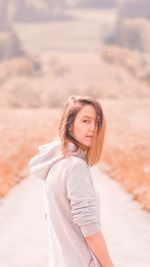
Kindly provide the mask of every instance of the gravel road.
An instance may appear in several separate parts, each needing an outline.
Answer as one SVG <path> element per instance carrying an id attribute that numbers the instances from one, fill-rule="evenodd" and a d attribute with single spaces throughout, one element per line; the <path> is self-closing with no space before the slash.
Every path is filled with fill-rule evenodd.
<path id="1" fill-rule="evenodd" d="M 0 266 L 5 267 L 48 267 L 48 248 L 47 225 L 43 212 L 44 206 L 42 181 L 32 176 L 29 176 L 19 184 L 15 186 L 5 198 L 0 201 Z M 96 166 L 91 169 L 93 180 L 99 193 L 101 201 L 101 224 L 107 245 L 114 263 L 115 263 L 115 267 L 146 267 L 150 266 L 150 214 L 143 210 L 137 202 L 133 201 L 132 196 L 124 191 L 118 183 L 103 173 L 101 173 Z"/>

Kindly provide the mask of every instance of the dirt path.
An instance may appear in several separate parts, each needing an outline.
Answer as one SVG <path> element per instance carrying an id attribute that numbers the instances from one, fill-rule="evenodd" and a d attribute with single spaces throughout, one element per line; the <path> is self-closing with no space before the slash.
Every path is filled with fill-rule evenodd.
<path id="1" fill-rule="evenodd" d="M 0 265 L 4 267 L 48 267 L 48 250 L 47 227 L 47 223 L 44 217 L 43 209 L 44 207 L 42 182 L 34 177 L 30 176 L 24 180 L 14 188 L 11 191 L 0 203 Z M 98 171 L 96 167 L 92 168 L 93 179 L 98 189 L 101 200 L 101 215 L 102 229 L 110 252 L 115 263 L 115 267 L 146 267 L 150 266 L 150 256 L 149 252 L 150 244 L 150 214 L 147 213 L 140 208 L 139 204 L 133 201 L 131 196 L 124 191 L 117 183 L 106 175 Z"/>

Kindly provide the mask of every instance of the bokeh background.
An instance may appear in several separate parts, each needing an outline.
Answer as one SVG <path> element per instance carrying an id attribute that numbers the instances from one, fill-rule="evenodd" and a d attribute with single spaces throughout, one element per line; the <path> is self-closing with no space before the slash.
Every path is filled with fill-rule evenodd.
<path id="1" fill-rule="evenodd" d="M 98 98 L 104 110 L 107 124 L 105 142 L 99 167 L 121 184 L 124 189 L 132 194 L 133 198 L 140 203 L 142 208 L 150 212 L 150 159 L 149 155 L 150 149 L 150 93 L 150 0 L 10 0 L 0 0 L 0 140 L 0 198 L 6 196 L 12 187 L 27 177 L 29 160 L 37 151 L 38 145 L 51 141 L 58 133 L 58 125 L 64 103 L 70 95 L 92 95 Z"/>

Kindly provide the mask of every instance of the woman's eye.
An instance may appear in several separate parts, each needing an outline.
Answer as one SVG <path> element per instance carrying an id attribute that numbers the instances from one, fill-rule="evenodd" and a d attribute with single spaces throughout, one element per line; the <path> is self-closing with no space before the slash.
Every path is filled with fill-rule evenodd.
<path id="1" fill-rule="evenodd" d="M 87 120 L 83 120 L 83 122 L 88 122 L 89 124 L 89 121 Z"/>

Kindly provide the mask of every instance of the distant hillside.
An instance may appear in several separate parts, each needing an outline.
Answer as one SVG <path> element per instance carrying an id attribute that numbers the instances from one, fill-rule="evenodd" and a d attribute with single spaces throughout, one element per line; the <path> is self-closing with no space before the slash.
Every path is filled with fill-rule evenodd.
<path id="1" fill-rule="evenodd" d="M 120 0 L 119 2 L 116 23 L 112 30 L 109 34 L 110 35 L 105 38 L 106 43 L 118 45 L 124 47 L 131 49 L 137 50 L 141 52 L 145 52 L 149 54 L 150 50 L 150 1 L 148 0 Z"/>
<path id="2" fill-rule="evenodd" d="M 115 7 L 116 3 L 117 5 L 117 0 L 79 0 L 78 2 L 77 0 L 78 6 L 82 7 L 97 8 L 110 8 Z"/>
<path id="3" fill-rule="evenodd" d="M 132 49 L 138 50 L 142 52 L 150 52 L 150 21 L 145 19 L 140 18 L 142 19 L 133 19 L 135 20 L 130 19 L 126 19 L 122 20 L 123 19 L 118 20 L 114 28 L 108 37 L 106 37 L 105 42 L 111 44 L 115 44 Z"/>
<path id="4" fill-rule="evenodd" d="M 150 19 L 150 1 L 148 0 L 125 0 L 121 1 L 118 14 L 120 18 L 145 18 Z"/>

